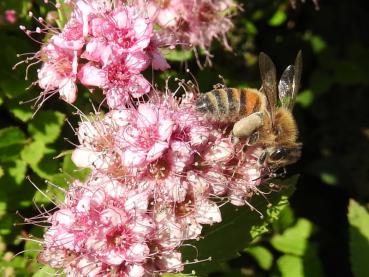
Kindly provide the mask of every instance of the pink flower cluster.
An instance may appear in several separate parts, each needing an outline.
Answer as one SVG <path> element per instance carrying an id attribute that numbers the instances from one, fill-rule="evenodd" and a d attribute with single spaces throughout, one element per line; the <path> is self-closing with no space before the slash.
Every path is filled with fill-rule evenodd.
<path id="1" fill-rule="evenodd" d="M 100 0 L 70 0 L 64 2 L 74 8 L 63 30 L 48 29 L 53 34 L 37 55 L 43 63 L 38 73 L 38 84 L 44 90 L 42 97 L 58 93 L 67 103 L 73 103 L 77 96 L 77 84 L 81 84 L 90 89 L 102 89 L 110 109 L 106 114 L 98 114 L 81 122 L 77 131 L 79 143 L 72 155 L 72 160 L 78 167 L 91 169 L 91 174 L 85 182 L 75 181 L 67 190 L 65 200 L 53 214 L 45 213 L 49 225 L 45 234 L 39 260 L 55 268 L 63 270 L 67 276 L 154 276 L 162 273 L 181 272 L 186 264 L 182 259 L 180 248 L 185 241 L 199 239 L 204 225 L 211 225 L 222 221 L 219 205 L 228 202 L 238 206 L 246 205 L 253 194 L 258 193 L 264 168 L 257 162 L 262 150 L 255 146 L 245 149 L 243 142 L 232 144 L 230 138 L 230 127 L 212 122 L 194 110 L 197 95 L 187 92 L 179 101 L 169 91 L 164 94 L 154 90 L 141 73 L 151 65 L 153 69 L 166 70 L 169 66 L 158 49 L 158 45 L 179 43 L 208 48 L 213 39 L 223 37 L 233 24 L 225 14 L 235 5 L 231 0 L 142 1 Z M 151 91 L 150 98 L 146 101 L 141 97 Z M 154 31 L 154 24 L 160 26 L 159 31 Z"/>
<path id="2" fill-rule="evenodd" d="M 149 103 L 140 103 L 137 108 L 127 108 L 110 111 L 102 120 L 98 117 L 94 120 L 85 121 L 81 123 L 78 132 L 80 144 L 74 151 L 72 158 L 75 164 L 80 167 L 90 167 L 93 171 L 109 175 L 113 178 L 119 179 L 124 178 L 125 182 L 134 183 L 139 187 L 153 191 L 156 200 L 181 202 L 186 199 L 188 191 L 196 191 L 192 185 L 202 183 L 205 189 L 213 196 L 222 196 L 226 194 L 234 204 L 241 205 L 245 204 L 245 193 L 248 189 L 247 184 L 251 184 L 251 188 L 255 187 L 257 182 L 251 182 L 260 176 L 260 169 L 257 164 L 257 154 L 249 155 L 257 150 L 251 148 L 246 153 L 240 148 L 240 144 L 232 144 L 227 131 L 211 122 L 194 112 L 194 96 L 190 94 L 181 99 L 180 104 L 170 95 L 151 98 Z"/>
<path id="3" fill-rule="evenodd" d="M 160 35 L 168 41 L 177 41 L 183 44 L 187 44 L 195 47 L 199 47 L 207 51 L 214 39 L 222 40 L 223 44 L 228 48 L 227 40 L 225 35 L 233 26 L 232 22 L 229 18 L 232 10 L 236 9 L 236 5 L 233 0 L 171 0 L 166 0 L 162 1 L 149 1 L 146 3 L 150 18 L 161 27 L 161 31 Z"/>
<path id="4" fill-rule="evenodd" d="M 5 19 L 8 23 L 13 24 L 15 24 L 16 23 L 18 19 L 17 12 L 15 10 L 11 9 L 12 10 L 5 10 L 4 15 L 5 15 Z"/>
<path id="5" fill-rule="evenodd" d="M 152 276 L 156 273 L 163 272 L 173 272 L 182 270 L 181 254 L 177 251 L 166 241 L 161 238 L 158 232 L 158 226 L 149 212 L 149 198 L 145 191 L 139 192 L 132 190 L 124 184 L 107 176 L 99 175 L 92 175 L 89 180 L 84 183 L 75 182 L 68 191 L 65 202 L 49 219 L 52 225 L 44 235 L 44 249 L 39 256 L 39 260 L 55 268 L 62 268 L 68 276 Z M 165 235 L 164 229 L 161 235 Z"/>
<path id="6" fill-rule="evenodd" d="M 39 54 L 43 64 L 38 73 L 38 84 L 44 91 L 44 95 L 58 91 L 62 99 L 69 103 L 73 103 L 77 96 L 77 82 L 89 88 L 101 88 L 106 96 L 109 107 L 113 108 L 122 107 L 129 102 L 130 97 L 137 98 L 149 92 L 151 88 L 150 84 L 141 73 L 150 65 L 155 69 L 166 70 L 169 66 L 159 51 L 155 40 L 152 22 L 146 17 L 144 12 L 137 7 L 124 4 L 117 0 L 114 6 L 108 1 L 90 1 L 80 0 L 73 3 L 74 9 L 69 20 L 61 32 L 56 32 L 42 48 Z"/>
<path id="7" fill-rule="evenodd" d="M 258 191 L 262 169 L 257 162 L 259 148 L 251 148 L 244 152 L 242 144 L 232 144 L 226 129 L 209 122 L 194 112 L 194 96 L 189 94 L 179 102 L 170 95 L 153 97 L 149 102 L 139 104 L 137 108 L 127 108 L 112 110 L 103 117 L 99 116 L 92 120 L 82 122 L 78 130 L 80 144 L 74 152 L 72 158 L 77 166 L 92 168 L 91 178 L 84 183 L 75 182 L 69 190 L 65 202 L 56 213 L 48 218 L 51 225 L 44 237 L 44 250 L 40 255 L 40 260 L 52 266 L 63 268 L 68 276 L 106 276 L 107 272 L 115 272 L 119 276 L 151 276 L 161 272 L 181 272 L 185 264 L 181 257 L 180 247 L 185 240 L 199 239 L 204 224 L 211 225 L 222 221 L 218 204 L 228 201 L 235 205 L 245 205 L 250 197 Z"/>
<path id="8" fill-rule="evenodd" d="M 133 98 L 139 98 L 151 91 L 151 85 L 142 74 L 150 65 L 155 70 L 165 70 L 170 67 L 159 50 L 159 46 L 168 46 L 172 48 L 177 45 L 199 47 L 207 54 L 212 41 L 220 38 L 229 49 L 225 35 L 233 25 L 229 17 L 230 11 L 236 6 L 232 0 L 188 0 L 184 1 L 172 0 L 161 1 L 85 0 L 63 1 L 72 7 L 72 12 L 69 19 L 61 31 L 54 28 L 41 18 L 36 19 L 42 25 L 34 31 L 26 30 L 25 26 L 20 26 L 31 38 L 33 34 L 47 33 L 50 37 L 34 57 L 43 63 L 38 72 L 38 84 L 43 91 L 40 99 L 41 103 L 51 95 L 58 93 L 62 99 L 69 103 L 75 103 L 77 96 L 77 84 L 81 84 L 91 90 L 97 89 L 102 90 L 106 97 L 108 106 L 113 109 L 123 107 Z M 27 58 L 26 62 L 32 59 Z"/>

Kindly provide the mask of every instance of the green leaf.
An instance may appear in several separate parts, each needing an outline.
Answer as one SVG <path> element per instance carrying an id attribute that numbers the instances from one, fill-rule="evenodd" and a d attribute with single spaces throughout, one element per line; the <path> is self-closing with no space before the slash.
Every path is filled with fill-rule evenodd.
<path id="1" fill-rule="evenodd" d="M 278 234 L 272 237 L 271 242 L 272 246 L 276 249 L 284 253 L 297 255 L 298 256 L 303 256 L 308 246 L 308 239 L 312 232 L 313 226 L 311 222 L 303 218 L 299 218 L 297 222 L 293 227 L 289 228 L 282 234 Z"/>
<path id="2" fill-rule="evenodd" d="M 0 68 L 0 89 L 5 96 L 10 99 L 17 98 L 27 92 L 26 89 L 29 84 L 26 80 L 25 82 L 23 75 L 22 77 L 12 71 L 12 65 L 7 64 L 3 64 Z M 0 54 L 0 58 L 2 59 L 2 63 L 6 59 L 8 60 L 7 63 L 14 63 L 14 59 L 9 60 L 9 56 L 14 58 L 16 55 L 15 49 L 10 45 L 5 44 L 5 45 Z M 6 41 L 8 42 L 10 38 L 6 36 L 2 36 L 0 33 L 0 41 Z M 22 40 L 18 39 L 16 43 L 21 44 L 25 42 Z"/>
<path id="3" fill-rule="evenodd" d="M 48 188 L 40 190 L 43 192 L 37 191 L 35 194 L 33 200 L 38 204 L 49 204 L 53 202 L 56 203 L 60 203 L 64 201 L 65 193 L 64 187 L 66 189 L 70 185 L 71 181 L 63 174 L 59 173 L 49 177 L 50 182 L 47 182 L 47 187 Z"/>
<path id="4" fill-rule="evenodd" d="M 7 207 L 7 203 L 5 202 L 0 202 L 0 220 L 6 213 Z"/>
<path id="5" fill-rule="evenodd" d="M 25 248 L 25 253 L 24 255 L 31 258 L 35 259 L 40 251 L 41 251 L 43 247 L 41 242 L 37 242 L 34 240 L 27 240 L 25 243 L 24 250 Z"/>
<path id="6" fill-rule="evenodd" d="M 273 256 L 271 252 L 266 248 L 262 246 L 252 246 L 248 248 L 247 247 L 246 252 L 249 254 L 254 257 L 259 266 L 264 270 L 268 270 L 272 267 L 273 263 Z"/>
<path id="7" fill-rule="evenodd" d="M 166 59 L 170 61 L 180 62 L 188 60 L 192 58 L 193 56 L 193 51 L 191 50 L 179 50 L 176 49 L 172 50 L 167 50 L 163 53 Z"/>
<path id="8" fill-rule="evenodd" d="M 328 185 L 336 185 L 338 181 L 338 177 L 337 179 L 336 175 L 326 172 L 322 172 L 321 174 L 320 172 L 320 177 L 322 182 Z"/>
<path id="9" fill-rule="evenodd" d="M 326 42 L 321 36 L 313 34 L 311 31 L 307 31 L 304 35 L 304 40 L 309 41 L 314 52 L 314 53 L 318 53 L 317 54 L 321 52 L 327 47 L 327 43 Z"/>
<path id="10" fill-rule="evenodd" d="M 65 115 L 59 112 L 48 111 L 44 111 L 36 114 L 35 119 L 28 124 L 28 129 L 29 133 L 33 136 L 36 141 L 39 140 L 46 144 L 55 142 L 60 135 L 61 129 L 64 124 Z"/>
<path id="11" fill-rule="evenodd" d="M 191 243 L 197 250 L 192 247 L 187 246 L 182 248 L 184 260 L 188 260 L 190 262 L 194 260 L 205 260 L 211 258 L 211 262 L 205 261 L 188 265 L 184 268 L 186 272 L 191 272 L 193 269 L 196 274 L 203 276 L 210 272 L 214 272 L 224 267 L 223 263 L 231 258 L 236 257 L 241 250 L 248 246 L 254 237 L 250 232 L 257 227 L 261 227 L 266 230 L 266 225 L 276 219 L 278 213 L 288 204 L 287 198 L 291 195 L 294 190 L 294 185 L 299 177 L 295 176 L 286 180 L 274 180 L 273 183 L 286 185 L 286 188 L 268 195 L 268 200 L 272 206 L 268 208 L 268 204 L 263 197 L 256 195 L 251 198 L 250 204 L 265 217 L 261 218 L 259 213 L 246 207 L 236 207 L 229 204 L 225 205 L 221 208 L 222 216 L 222 222 L 213 226 L 206 226 L 202 232 L 203 239 Z"/>
<path id="12" fill-rule="evenodd" d="M 303 267 L 303 261 L 301 257 L 299 257 L 291 255 L 282 255 L 277 261 L 277 266 L 280 272 L 282 277 L 305 277 Z"/>
<path id="13" fill-rule="evenodd" d="M 287 229 L 289 227 L 293 225 L 295 221 L 294 211 L 293 210 L 290 206 L 286 206 L 281 212 L 279 216 L 278 220 L 273 223 L 273 230 L 280 233 Z"/>
<path id="14" fill-rule="evenodd" d="M 321 277 L 325 276 L 325 275 L 322 268 L 321 260 L 316 258 L 319 257 L 319 249 L 318 244 L 314 242 L 310 242 L 306 251 L 303 257 L 304 276 L 308 276 Z"/>
<path id="15" fill-rule="evenodd" d="M 186 274 L 163 274 L 159 276 L 163 277 L 188 277 L 188 275 Z M 196 277 L 195 275 L 191 275 L 192 277 Z"/>
<path id="16" fill-rule="evenodd" d="M 20 160 L 15 160 L 14 162 L 14 166 L 10 166 L 8 169 L 9 176 L 11 176 L 15 183 L 15 184 L 19 185 L 23 183 L 27 170 L 27 165 L 24 161 Z"/>
<path id="17" fill-rule="evenodd" d="M 353 200 L 350 200 L 349 206 L 348 219 L 350 225 L 349 232 L 350 240 L 349 244 L 350 250 L 350 258 L 352 269 L 354 276 L 359 277 L 364 277 L 369 276 L 369 265 L 368 261 L 369 253 L 369 214 L 367 210 L 363 207 Z"/>
<path id="18" fill-rule="evenodd" d="M 57 0 L 57 2 L 60 6 L 60 8 L 58 10 L 58 20 L 56 20 L 56 22 L 59 28 L 62 29 L 67 22 L 70 17 L 70 15 L 72 11 L 72 6 L 70 5 L 65 4 L 63 0 Z"/>
<path id="19" fill-rule="evenodd" d="M 0 130 L 0 162 L 3 162 L 12 161 L 18 157 L 23 147 L 23 145 L 26 141 L 26 139 L 24 133 L 17 127 L 9 127 Z"/>
<path id="20" fill-rule="evenodd" d="M 51 153 L 49 154 L 45 154 L 40 162 L 36 164 L 30 164 L 30 165 L 32 169 L 36 174 L 42 178 L 46 179 L 51 180 L 54 175 L 58 173 L 58 169 L 60 169 L 60 162 L 54 159 L 54 155 L 55 154 Z"/>
<path id="21" fill-rule="evenodd" d="M 248 35 L 255 35 L 259 32 L 258 31 L 255 25 L 252 21 L 246 20 L 245 23 L 245 28 Z"/>
<path id="22" fill-rule="evenodd" d="M 296 102 L 300 104 L 302 107 L 306 108 L 310 106 L 313 103 L 314 99 L 314 95 L 312 91 L 310 90 L 304 90 L 298 94 L 296 98 Z"/>
<path id="23" fill-rule="evenodd" d="M 0 235 L 7 235 L 11 234 L 14 230 L 14 220 L 12 216 L 8 213 L 4 214 L 5 215 L 1 218 L 0 225 Z"/>
<path id="24" fill-rule="evenodd" d="M 319 53 L 323 51 L 327 46 L 327 43 L 321 38 L 323 37 L 317 36 L 312 36 L 311 39 L 311 45 L 315 53 Z"/>
<path id="25" fill-rule="evenodd" d="M 60 274 L 60 273 L 58 274 L 57 270 L 54 269 L 48 266 L 43 266 L 42 268 L 33 274 L 33 277 L 42 277 L 59 276 Z"/>
<path id="26" fill-rule="evenodd" d="M 7 107 L 9 110 L 14 116 L 15 117 L 23 122 L 27 122 L 28 120 L 32 118 L 33 112 L 30 105 L 24 104 L 20 104 L 17 98 L 16 100 L 10 100 L 10 103 L 7 104 Z"/>
<path id="27" fill-rule="evenodd" d="M 39 163 L 44 155 L 46 149 L 44 143 L 41 141 L 35 141 L 29 144 L 30 145 L 25 146 L 21 153 L 21 159 L 31 165 L 35 165 Z"/>
<path id="28" fill-rule="evenodd" d="M 0 130 L 0 148 L 7 147 L 11 145 L 23 143 L 25 142 L 25 136 L 23 132 L 17 127 L 9 127 Z"/>
<path id="29" fill-rule="evenodd" d="M 278 26 L 282 24 L 286 21 L 287 17 L 285 11 L 281 10 L 277 10 L 274 14 L 269 20 L 268 22 L 270 26 Z"/>

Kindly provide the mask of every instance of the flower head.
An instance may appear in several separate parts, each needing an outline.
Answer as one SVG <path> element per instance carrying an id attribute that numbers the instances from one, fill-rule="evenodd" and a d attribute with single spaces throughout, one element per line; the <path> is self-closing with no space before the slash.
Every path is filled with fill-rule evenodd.
<path id="1" fill-rule="evenodd" d="M 16 23 L 18 19 L 16 11 L 12 9 L 8 10 L 6 10 L 5 13 L 5 19 L 8 23 L 12 24 Z"/>
<path id="2" fill-rule="evenodd" d="M 72 12 L 69 19 L 61 31 L 52 27 L 48 27 L 41 18 L 39 22 L 50 30 L 39 28 L 37 32 L 48 32 L 51 36 L 34 58 L 40 59 L 43 63 L 38 75 L 38 84 L 44 90 L 42 96 L 59 92 L 61 98 L 67 102 L 72 103 L 77 99 L 77 84 L 80 83 L 90 89 L 99 88 L 106 96 L 108 105 L 112 108 L 121 108 L 128 104 L 132 98 L 138 98 L 150 91 L 151 87 L 148 81 L 143 77 L 142 72 L 152 64 L 154 69 L 166 70 L 169 66 L 158 49 L 159 45 L 156 41 L 152 21 L 146 17 L 146 11 L 134 4 L 130 5 L 125 4 L 121 1 L 115 1 L 114 5 L 111 1 L 80 0 L 71 2 Z M 30 37 L 33 32 L 22 28 Z"/>
<path id="3" fill-rule="evenodd" d="M 93 173 L 85 183 L 75 182 L 67 191 L 65 203 L 52 215 L 47 218 L 51 225 L 44 234 L 44 249 L 40 259 L 51 266 L 63 268 L 67 275 L 82 274 L 88 270 L 98 276 L 102 276 L 111 270 L 124 276 L 143 276 L 161 272 L 178 272 L 183 270 L 183 264 L 179 248 L 185 240 L 199 239 L 204 225 L 211 225 L 221 222 L 222 218 L 218 204 L 226 200 L 235 205 L 245 205 L 250 197 L 258 190 L 262 168 L 257 162 L 259 147 L 252 147 L 244 151 L 243 143 L 232 144 L 229 135 L 229 128 L 212 122 L 194 111 L 196 95 L 188 93 L 179 101 L 169 93 L 164 95 L 159 93 L 146 103 L 137 103 L 137 107 L 133 107 L 113 110 L 106 114 L 81 123 L 77 131 L 80 144 L 74 152 L 72 158 L 79 167 L 91 167 Z"/>
<path id="4" fill-rule="evenodd" d="M 225 46 L 229 48 L 226 40 L 225 35 L 233 25 L 229 17 L 229 11 L 237 5 L 231 0 L 203 0 L 199 1 L 191 0 L 180 1 L 176 0 L 167 0 L 165 1 L 149 1 L 147 5 L 149 14 L 153 20 L 162 28 L 161 37 L 166 39 L 168 44 L 176 44 L 176 42 L 206 49 L 208 49 L 211 43 L 215 39 L 219 39 L 223 40 Z"/>

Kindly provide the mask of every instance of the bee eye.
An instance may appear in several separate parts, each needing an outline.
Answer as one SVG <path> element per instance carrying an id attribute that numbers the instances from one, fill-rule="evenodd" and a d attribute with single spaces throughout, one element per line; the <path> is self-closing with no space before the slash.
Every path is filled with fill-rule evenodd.
<path id="1" fill-rule="evenodd" d="M 280 149 L 276 149 L 270 156 L 270 159 L 274 161 L 280 160 L 286 157 L 287 155 L 287 151 L 285 149 L 281 148 L 278 148 Z"/>

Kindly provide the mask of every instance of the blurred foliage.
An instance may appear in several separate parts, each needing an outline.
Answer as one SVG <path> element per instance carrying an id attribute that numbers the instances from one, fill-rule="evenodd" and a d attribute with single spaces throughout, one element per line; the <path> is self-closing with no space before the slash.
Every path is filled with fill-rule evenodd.
<path id="1" fill-rule="evenodd" d="M 203 262 L 191 264 L 187 266 L 186 271 L 205 276 L 210 272 L 225 268 L 224 262 L 238 255 L 238 253 L 245 245 L 249 245 L 252 240 L 269 231 L 269 225 L 277 219 L 281 211 L 288 203 L 287 198 L 292 194 L 296 182 L 298 178 L 295 176 L 285 180 L 275 180 L 274 182 L 282 188 L 278 191 L 273 191 L 268 199 L 268 204 L 261 195 L 257 195 L 253 196 L 249 204 L 254 208 L 253 212 L 243 207 L 236 207 L 229 205 L 222 207 L 222 222 L 213 226 L 205 226 L 204 230 L 202 235 L 203 239 L 196 242 L 191 242 L 191 246 L 187 245 L 181 249 L 185 260 L 192 261 L 201 261 Z M 225 240 L 224 236 L 229 234 L 233 235 Z M 206 261 L 210 256 L 210 260 Z"/>
<path id="2" fill-rule="evenodd" d="M 367 260 L 369 256 L 369 214 L 367 210 L 363 207 L 353 200 L 351 200 L 349 206 L 348 218 L 350 226 L 349 230 L 350 238 L 350 259 L 354 276 L 358 277 L 365 276 L 369 276 L 369 268 Z"/>
<path id="3" fill-rule="evenodd" d="M 367 12 L 363 1 L 323 0 L 320 4 L 320 10 L 316 11 L 313 2 L 300 3 L 292 10 L 289 1 L 245 0 L 239 2 L 243 9 L 235 18 L 235 29 L 228 34 L 232 52 L 225 52 L 221 45 L 215 44 L 210 50 L 214 55 L 212 67 L 199 68 L 191 51 L 164 51 L 166 56 L 173 64 L 173 69 L 157 77 L 160 86 L 168 76 L 190 79 L 184 69 L 189 67 L 196 78 L 202 91 L 210 90 L 214 84 L 224 81 L 217 76 L 221 74 L 226 85 L 234 87 L 246 86 L 259 87 L 260 81 L 257 64 L 257 54 L 262 50 L 272 57 L 280 72 L 292 61 L 299 49 L 303 50 L 304 66 L 301 91 L 294 110 L 300 131 L 300 140 L 304 143 L 303 156 L 298 163 L 288 168 L 288 174 L 301 173 L 296 190 L 290 201 L 291 205 L 275 212 L 276 218 L 271 219 L 264 201 L 258 206 L 272 226 L 248 230 L 245 223 L 258 219 L 258 213 L 242 207 L 233 219 L 224 215 L 224 224 L 206 229 L 208 238 L 195 243 L 208 245 L 210 252 L 203 251 L 198 259 L 212 257 L 216 261 L 198 263 L 191 267 L 204 277 L 206 272 L 213 271 L 209 276 L 368 276 L 369 215 L 367 210 L 369 199 L 369 94 L 369 78 L 369 45 Z M 31 234 L 36 237 L 42 236 L 42 228 L 22 224 L 22 216 L 30 217 L 40 214 L 36 207 L 53 208 L 52 202 L 62 201 L 61 187 L 65 187 L 74 178 L 82 178 L 87 174 L 76 169 L 70 159 L 70 150 L 74 145 L 65 142 L 63 138 L 76 142 L 73 129 L 65 123 L 66 118 L 75 128 L 79 119 L 74 109 L 55 97 L 45 102 L 41 110 L 35 114 L 31 107 L 34 102 L 18 104 L 37 97 L 39 93 L 38 87 L 27 88 L 36 78 L 36 66 L 30 68 L 25 79 L 26 64 L 19 65 L 15 71 L 13 66 L 24 58 L 16 54 L 36 52 L 39 46 L 18 29 L 18 24 L 33 29 L 38 25 L 28 15 L 29 9 L 37 16 L 46 17 L 52 6 L 43 4 L 43 0 L 0 0 L 0 40 L 2 47 L 0 54 L 0 230 L 0 275 L 9 276 L 50 276 L 54 271 L 47 267 L 41 267 L 34 262 L 40 246 L 35 242 L 24 240 Z M 87 114 L 92 110 L 92 105 L 87 99 L 90 95 L 86 92 L 79 94 L 78 107 Z M 16 24 L 6 23 L 3 12 L 8 9 L 15 9 L 19 20 Z M 217 230 L 228 226 L 230 238 L 217 235 Z M 278 201 L 279 194 L 267 196 L 268 202 Z M 227 244 L 233 245 L 239 240 L 240 244 L 230 252 Z M 251 246 L 242 250 L 244 243 L 253 239 Z M 205 59 L 201 54 L 198 62 L 203 63 Z M 65 21 L 62 17 L 58 24 L 63 25 Z M 46 192 L 50 197 L 45 197 L 40 191 Z M 225 214 L 230 207 L 224 207 Z"/>

